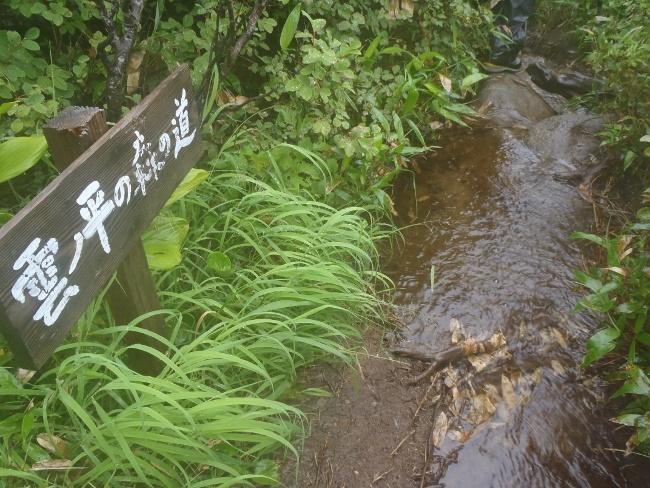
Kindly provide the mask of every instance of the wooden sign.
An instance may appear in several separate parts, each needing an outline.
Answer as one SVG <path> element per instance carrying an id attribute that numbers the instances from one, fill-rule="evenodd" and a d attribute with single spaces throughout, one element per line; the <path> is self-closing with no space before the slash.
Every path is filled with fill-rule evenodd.
<path id="1" fill-rule="evenodd" d="M 41 367 L 63 340 L 72 326 L 102 289 L 127 254 L 202 153 L 199 121 L 187 66 L 181 66 L 146 98 L 88 149 L 0 230 L 0 330 L 8 340 L 20 367 L 34 369 Z"/>

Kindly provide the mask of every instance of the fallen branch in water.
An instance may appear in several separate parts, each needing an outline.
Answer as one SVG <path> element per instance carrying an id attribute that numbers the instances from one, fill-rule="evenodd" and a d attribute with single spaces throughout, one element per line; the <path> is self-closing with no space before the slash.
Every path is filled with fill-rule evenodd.
<path id="1" fill-rule="evenodd" d="M 477 341 L 469 339 L 463 343 L 441 351 L 426 351 L 395 347 L 390 349 L 393 354 L 425 362 L 431 362 L 430 366 L 422 373 L 407 381 L 407 385 L 413 385 L 424 379 L 429 377 L 436 371 L 442 367 L 454 361 L 473 355 L 487 353 L 491 353 L 501 348 L 506 345 L 505 337 L 501 333 L 497 333 L 485 341 Z"/>

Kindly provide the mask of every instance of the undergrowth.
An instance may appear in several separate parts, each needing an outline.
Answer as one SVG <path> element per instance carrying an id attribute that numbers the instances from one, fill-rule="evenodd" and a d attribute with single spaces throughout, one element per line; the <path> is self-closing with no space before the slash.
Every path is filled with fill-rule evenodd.
<path id="1" fill-rule="evenodd" d="M 376 269 L 375 242 L 388 234 L 363 208 L 336 209 L 307 197 L 287 193 L 249 175 L 215 172 L 196 194 L 179 202 L 178 212 L 192 223 L 183 264 L 157 276 L 166 320 L 172 331 L 167 356 L 141 345 L 129 346 L 156 355 L 165 365 L 159 377 L 142 376 L 129 368 L 123 337 L 139 325 L 116 326 L 97 298 L 43 372 L 24 384 L 7 368 L 0 368 L 1 395 L 0 408 L 0 486 L 145 486 L 176 487 L 277 485 L 277 465 L 268 455 L 280 447 L 297 454 L 290 440 L 305 428 L 302 413 L 287 403 L 303 394 L 293 387 L 298 369 L 319 359 L 350 359 L 348 340 L 359 335 L 359 326 L 379 318 L 377 289 L 387 287 L 389 281 Z M 219 266 L 208 261 L 215 251 L 222 254 Z M 6 349 L 0 357 L 5 365 L 10 357 Z M 304 394 L 320 394 L 309 389 Z"/>

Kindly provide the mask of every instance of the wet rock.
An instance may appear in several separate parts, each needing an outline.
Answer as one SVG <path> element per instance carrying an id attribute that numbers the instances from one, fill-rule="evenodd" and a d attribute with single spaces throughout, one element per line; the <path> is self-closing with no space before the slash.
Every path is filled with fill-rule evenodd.
<path id="1" fill-rule="evenodd" d="M 578 184 L 591 173 L 594 169 L 598 168 L 603 159 L 600 149 L 600 142 L 595 135 L 603 129 L 604 119 L 592 114 L 581 114 L 575 113 L 554 116 L 546 119 L 530 128 L 525 138 L 525 144 L 536 154 L 540 161 L 540 169 L 546 173 L 552 175 L 557 179 Z"/>
<path id="2" fill-rule="evenodd" d="M 594 89 L 602 89 L 603 82 L 577 72 L 555 72 L 541 63 L 532 63 L 526 68 L 526 72 L 530 75 L 532 82 L 546 91 L 559 94 L 568 99 L 577 96 L 585 95 Z"/>
<path id="3" fill-rule="evenodd" d="M 527 128 L 549 117 L 556 115 L 556 111 L 524 81 L 521 76 L 505 73 L 498 75 L 491 76 L 481 87 L 478 94 L 477 101 L 474 106 L 476 110 L 488 119 L 491 124 L 498 127 L 523 127 Z"/>

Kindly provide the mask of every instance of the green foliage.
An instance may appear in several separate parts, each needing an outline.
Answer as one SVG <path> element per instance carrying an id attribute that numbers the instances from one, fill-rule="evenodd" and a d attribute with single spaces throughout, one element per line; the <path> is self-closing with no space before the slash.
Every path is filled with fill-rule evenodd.
<path id="1" fill-rule="evenodd" d="M 70 95 L 66 81 L 68 75 L 55 65 L 49 64 L 40 56 L 40 46 L 35 40 L 39 35 L 39 28 L 32 27 L 22 36 L 16 31 L 0 31 L 0 101 L 16 100 L 20 101 L 8 109 L 8 115 L 13 116 L 10 124 L 6 131 L 7 135 L 22 133 L 33 133 L 38 120 L 53 116 L 59 106 L 53 97 L 58 89 L 61 96 Z"/>
<path id="2" fill-rule="evenodd" d="M 605 136 L 605 144 L 623 149 L 623 167 L 627 168 L 634 164 L 639 164 L 644 160 L 648 161 L 639 140 L 650 132 L 650 67 L 648 61 L 650 57 L 650 33 L 646 26 L 650 23 L 650 1 L 611 0 L 605 3 L 601 15 L 594 17 L 583 30 L 585 34 L 585 42 L 589 42 L 590 52 L 587 57 L 597 74 L 606 78 L 607 82 L 606 90 L 612 95 L 610 99 L 602 100 L 603 108 L 616 110 L 618 121 L 609 125 Z"/>
<path id="3" fill-rule="evenodd" d="M 0 457 L 4 486 L 20 486 L 26 479 L 35 486 L 129 486 L 143 483 L 149 486 L 240 486 L 276 485 L 277 464 L 260 458 L 280 447 L 295 453 L 289 439 L 302 430 L 303 414 L 283 400 L 299 395 L 291 389 L 299 368 L 331 355 L 350 360 L 343 347 L 348 339 L 358 335 L 356 322 L 370 321 L 378 313 L 371 286 L 387 281 L 376 269 L 375 241 L 386 235 L 362 208 L 335 209 L 311 199 L 287 193 L 242 173 L 215 175 L 182 200 L 181 218 L 193 223 L 188 235 L 188 250 L 181 265 L 157 275 L 168 323 L 172 324 L 172 338 L 167 356 L 137 344 L 130 347 L 153 352 L 166 366 L 157 378 L 142 376 L 129 369 L 123 339 L 145 316 L 126 326 L 117 326 L 101 310 L 101 297 L 94 302 L 38 380 L 20 384 L 12 367 L 0 368 L 0 430 L 3 446 Z M 39 476 L 28 471 L 37 462 L 54 462 L 69 459 L 74 467 Z M 68 455 L 44 448 L 36 437 L 43 433 L 63 439 Z M 0 360 L 4 364 L 11 357 L 5 348 Z"/>
<path id="4" fill-rule="evenodd" d="M 13 137 L 4 142 L 0 143 L 0 183 L 10 179 L 25 172 L 40 160 L 47 149 L 47 143 L 44 136 L 33 136 L 31 137 Z"/>
<path id="5" fill-rule="evenodd" d="M 647 383 L 647 366 L 650 360 L 650 329 L 648 325 L 648 305 L 650 297 L 650 276 L 648 264 L 650 260 L 649 238 L 650 222 L 650 208 L 645 208 L 638 212 L 638 222 L 628 227 L 619 235 L 612 238 L 603 238 L 592 234 L 576 233 L 571 237 L 589 240 L 604 249 L 607 263 L 601 267 L 595 267 L 586 272 L 574 271 L 576 278 L 589 292 L 577 305 L 576 310 L 588 309 L 603 314 L 606 320 L 603 328 L 588 340 L 583 366 L 587 366 L 610 352 L 622 354 L 628 359 L 615 376 L 625 384 L 615 395 L 630 394 L 640 398 L 630 404 L 619 418 L 620 422 L 630 426 L 629 409 L 637 411 L 643 404 L 647 407 L 640 416 L 650 416 L 650 390 L 638 385 Z M 648 439 L 648 422 L 636 424 L 637 431 L 627 444 L 630 450 Z"/>

